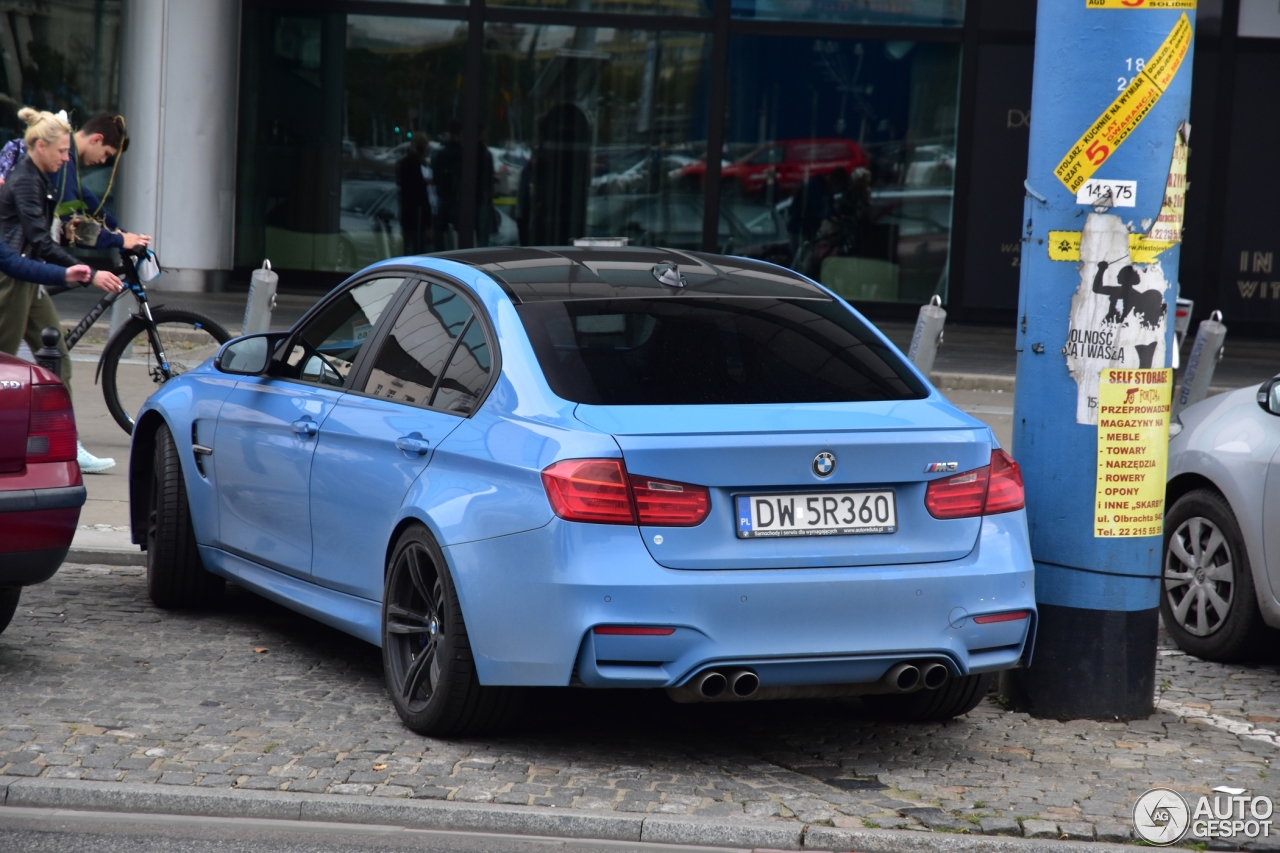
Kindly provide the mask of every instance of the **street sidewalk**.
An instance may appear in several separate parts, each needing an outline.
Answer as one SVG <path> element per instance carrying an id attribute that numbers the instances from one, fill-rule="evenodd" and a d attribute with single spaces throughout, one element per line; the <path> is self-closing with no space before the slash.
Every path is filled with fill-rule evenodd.
<path id="1" fill-rule="evenodd" d="M 85 477 L 90 494 L 69 559 L 102 563 L 142 565 L 144 555 L 129 541 L 127 476 L 128 439 L 107 413 L 100 388 L 94 384 L 93 372 L 108 330 L 109 316 L 104 316 L 71 356 L 78 366 L 73 378 L 78 424 L 85 447 L 98 456 L 114 456 L 118 466 L 105 474 Z M 1014 378 L 1016 366 L 1015 331 L 1012 327 L 948 325 L 930 378 L 958 406 L 991 426 L 1002 445 L 1011 445 Z M 1280 341 L 1227 339 L 1226 354 L 1215 372 L 1214 392 L 1256 384 L 1280 372 Z M 203 312 L 235 334 L 241 329 L 246 295 L 242 293 L 170 293 L 155 291 L 150 294 L 153 302 Z M 271 328 L 287 329 L 319 299 L 321 294 L 280 294 Z M 75 325 L 98 299 L 98 290 L 80 288 L 55 297 L 64 325 Z M 883 322 L 876 324 L 904 352 L 908 349 L 915 324 L 904 322 Z M 139 371 L 130 381 L 148 382 Z M 1190 340 L 1184 345 L 1184 355 L 1190 350 Z"/>
<path id="2" fill-rule="evenodd" d="M 236 816 L 747 848 L 853 850 L 863 853 L 1052 853 L 1104 852 L 1110 843 L 1132 841 L 1134 803 L 1150 787 L 1169 787 L 1195 802 L 1223 785 L 1280 800 L 1274 765 L 1280 745 L 1280 668 L 1275 661 L 1223 666 L 1187 657 L 1162 637 L 1155 681 L 1157 713 L 1145 720 L 1047 721 L 1005 709 L 1003 697 L 990 695 L 970 714 L 948 722 L 911 724 L 873 718 L 856 698 L 678 705 L 659 690 L 533 690 L 514 730 L 495 736 L 445 739 L 418 736 L 403 726 L 387 698 L 379 649 L 233 586 L 219 605 L 197 611 L 164 611 L 150 604 L 142 567 L 66 564 L 52 581 L 24 590 L 17 614 L 0 639 L 0 717 L 0 822 L 8 807 Z M 1280 838 L 1240 838 L 1213 843 L 1213 849 L 1280 850 Z"/>

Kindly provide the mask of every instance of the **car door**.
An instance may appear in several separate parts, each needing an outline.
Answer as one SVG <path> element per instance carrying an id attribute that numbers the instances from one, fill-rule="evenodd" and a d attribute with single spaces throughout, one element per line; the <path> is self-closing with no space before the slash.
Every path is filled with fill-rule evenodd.
<path id="1" fill-rule="evenodd" d="M 309 502 L 310 473 L 317 433 L 343 392 L 367 338 L 404 279 L 403 274 L 370 279 L 356 284 L 329 299 L 303 319 L 297 331 L 286 341 L 267 375 L 242 378 L 222 405 L 214 438 L 213 459 L 218 485 L 217 547 L 266 566 L 303 577 L 311 573 L 312 538 Z"/>
<path id="2" fill-rule="evenodd" d="M 310 496 L 314 547 L 313 580 L 330 588 L 371 599 L 381 599 L 385 555 L 407 491 L 429 462 L 436 446 L 475 408 L 488 385 L 492 366 L 488 333 L 476 313 L 478 309 L 462 291 L 434 280 L 415 282 L 393 322 L 389 323 L 354 388 L 341 397 L 321 429 L 312 469 Z"/>

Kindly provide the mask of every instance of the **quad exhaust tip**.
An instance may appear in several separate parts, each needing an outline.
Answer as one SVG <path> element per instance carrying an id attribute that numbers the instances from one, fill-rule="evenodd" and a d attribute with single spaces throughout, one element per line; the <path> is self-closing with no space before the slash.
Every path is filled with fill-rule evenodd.
<path id="1" fill-rule="evenodd" d="M 710 699 L 715 698 L 724 693 L 729 683 L 727 678 L 722 673 L 715 671 L 708 671 L 697 677 L 694 682 L 695 689 L 701 696 Z"/>
<path id="2" fill-rule="evenodd" d="M 760 685 L 759 677 L 754 673 L 748 670 L 738 670 L 729 675 L 729 685 L 734 695 L 740 698 L 746 698 L 756 693 Z"/>
<path id="3" fill-rule="evenodd" d="M 949 681 L 951 674 L 949 667 L 943 662 L 925 659 L 901 662 L 893 666 L 876 682 L 803 686 L 799 687 L 777 686 L 762 688 L 758 674 L 749 669 L 712 669 L 701 672 L 681 687 L 668 689 L 669 695 L 678 702 L 732 701 L 752 699 L 807 698 L 885 693 L 911 693 L 922 689 L 933 690 L 941 688 Z"/>
<path id="4" fill-rule="evenodd" d="M 891 667 L 881 680 L 891 691 L 904 693 L 922 689 L 935 690 L 946 684 L 950 677 L 950 671 L 946 665 L 937 661 L 927 661 L 918 663 L 904 662 Z"/>
<path id="5" fill-rule="evenodd" d="M 947 682 L 950 676 L 950 672 L 946 666 L 937 662 L 926 663 L 922 669 L 921 674 L 924 688 L 932 690 L 940 688 Z"/>
<path id="6" fill-rule="evenodd" d="M 919 687 L 921 680 L 921 673 L 918 667 L 910 663 L 900 663 L 889 669 L 883 679 L 888 686 L 899 692 L 910 692 Z"/>

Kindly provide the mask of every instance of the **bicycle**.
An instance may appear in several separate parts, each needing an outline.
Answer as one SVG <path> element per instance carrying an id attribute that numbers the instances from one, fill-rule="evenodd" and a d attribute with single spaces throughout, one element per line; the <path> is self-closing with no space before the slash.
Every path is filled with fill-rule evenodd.
<path id="1" fill-rule="evenodd" d="M 127 293 L 136 299 L 139 310 L 108 339 L 98 363 L 95 382 L 101 381 L 105 401 L 113 419 L 130 435 L 134 426 L 134 415 L 157 386 L 197 366 L 215 353 L 231 336 L 220 324 L 200 312 L 151 305 L 145 288 L 138 276 L 136 261 L 146 256 L 146 247 L 120 251 L 124 269 L 120 277 L 125 286 L 121 291 L 106 294 L 64 338 L 68 350 L 72 350 L 106 310 Z M 135 367 L 143 367 L 149 383 L 127 375 Z M 146 354 L 135 358 L 135 347 Z M 121 372 L 122 364 L 126 369 L 124 376 Z"/>

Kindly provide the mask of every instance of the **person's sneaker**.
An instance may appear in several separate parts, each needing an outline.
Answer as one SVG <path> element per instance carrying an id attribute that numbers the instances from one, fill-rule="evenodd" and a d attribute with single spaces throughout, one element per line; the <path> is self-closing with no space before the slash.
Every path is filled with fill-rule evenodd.
<path id="1" fill-rule="evenodd" d="M 103 473 L 116 465 L 115 460 L 111 458 L 98 458 L 88 452 L 78 440 L 77 443 L 77 460 L 82 473 L 89 474 Z"/>

